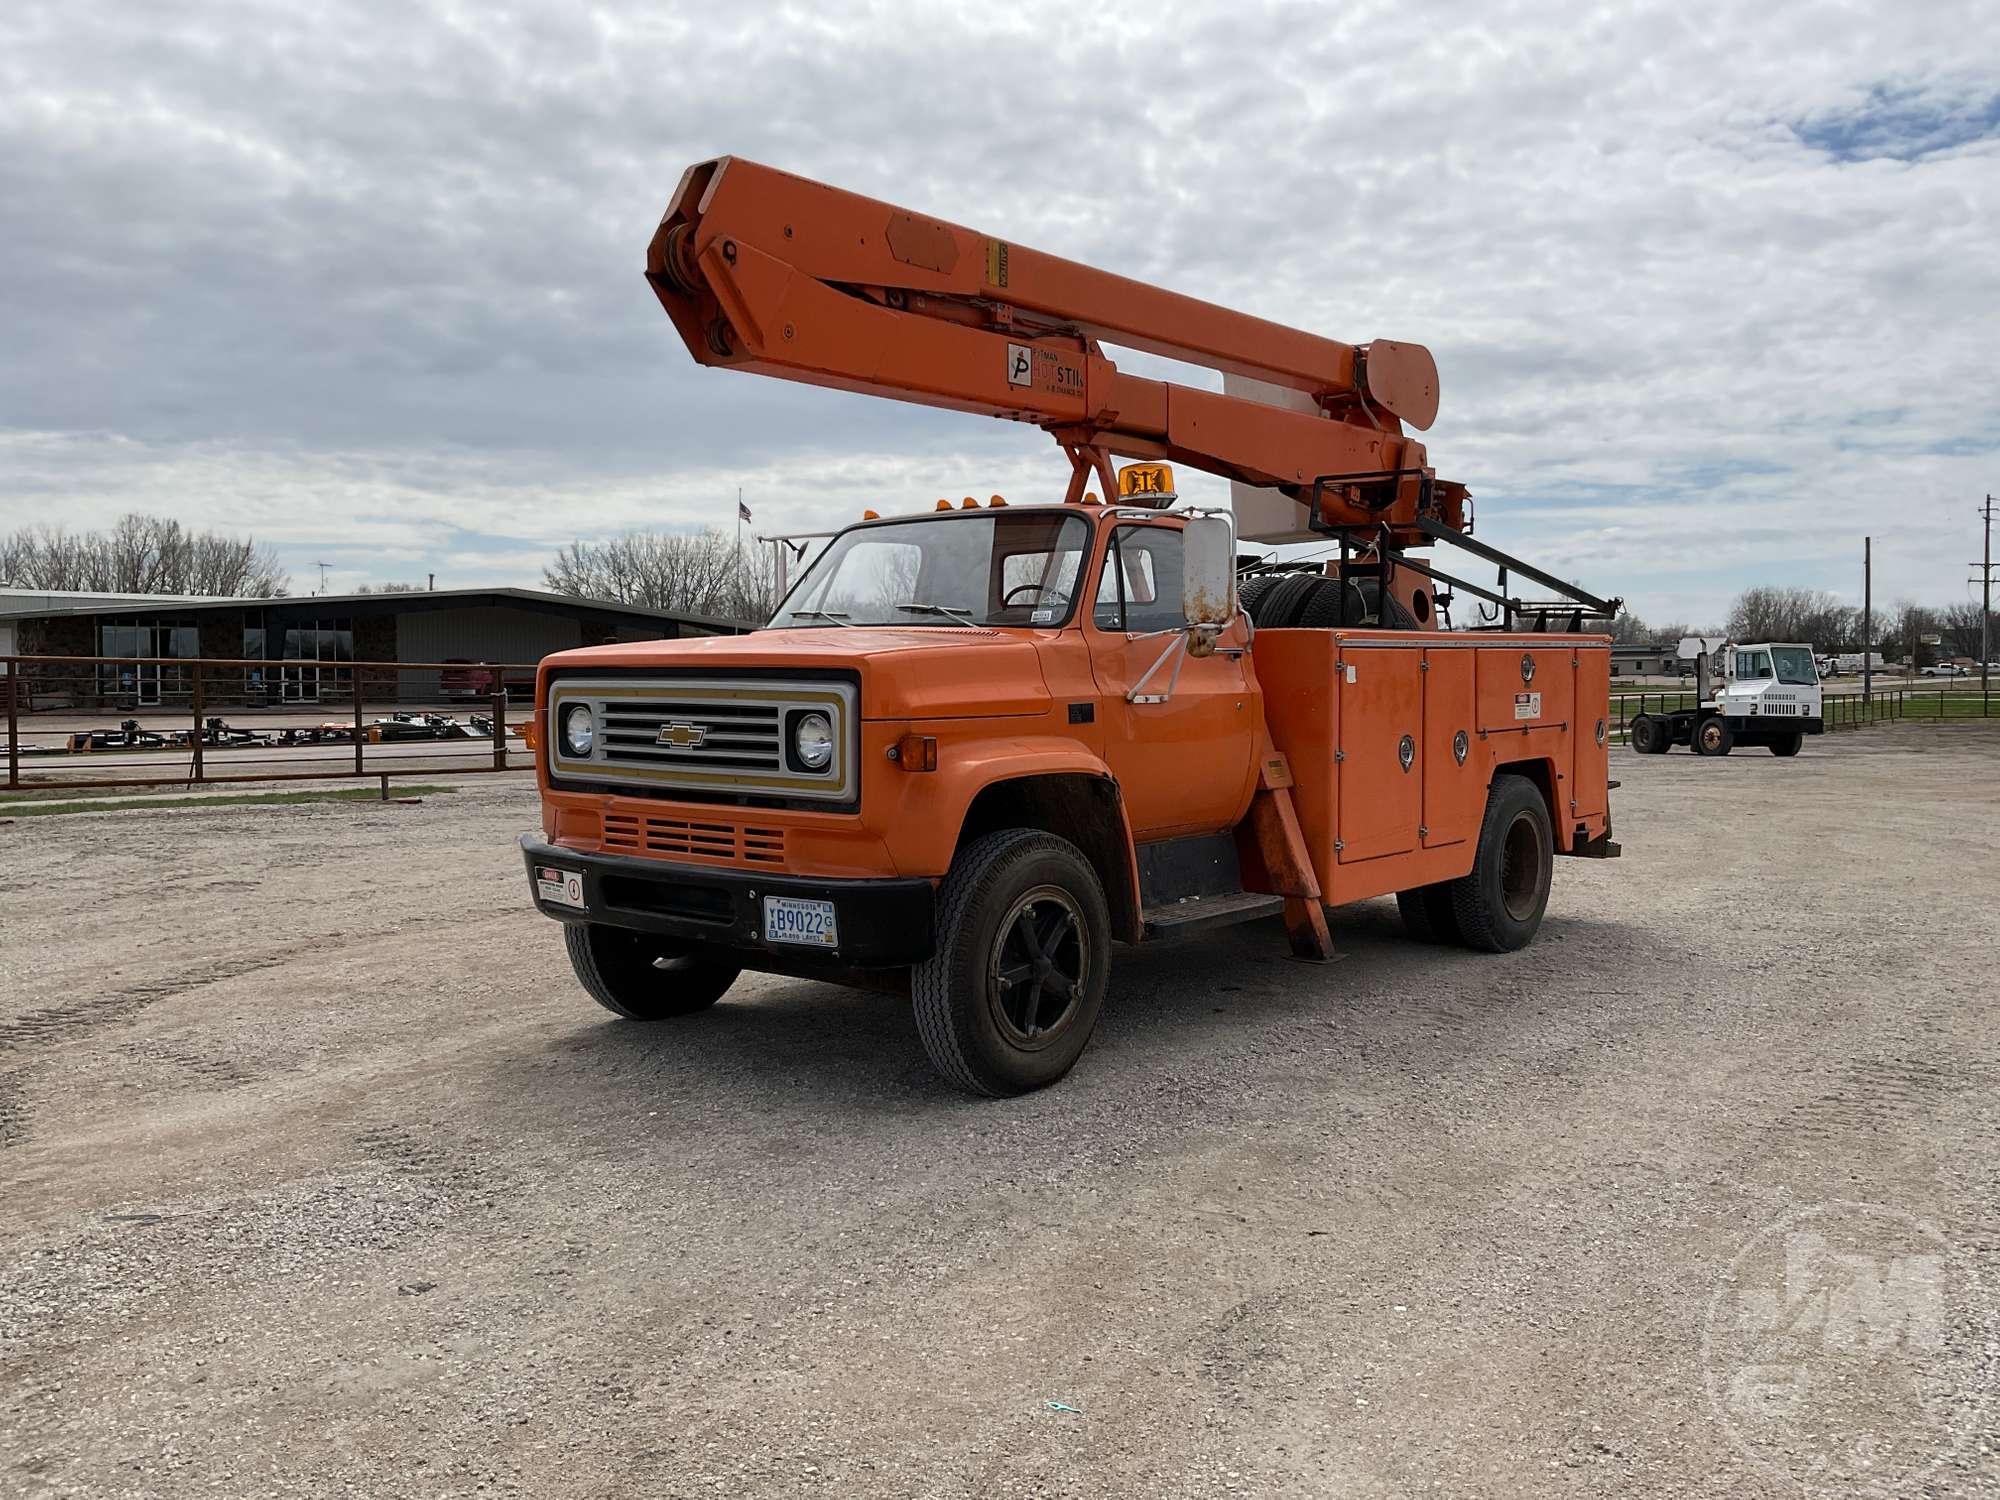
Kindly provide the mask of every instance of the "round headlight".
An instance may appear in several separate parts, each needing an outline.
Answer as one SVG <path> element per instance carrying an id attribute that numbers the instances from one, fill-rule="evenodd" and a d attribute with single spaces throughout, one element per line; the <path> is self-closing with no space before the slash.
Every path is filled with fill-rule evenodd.
<path id="1" fill-rule="evenodd" d="M 808 769 L 816 771 L 823 769 L 831 762 L 833 751 L 833 741 L 830 721 L 826 715 L 818 713 L 807 713 L 799 717 L 794 726 L 794 750 L 799 762 Z"/>
<path id="2" fill-rule="evenodd" d="M 563 745 L 569 754 L 576 757 L 587 757 L 594 747 L 594 721 L 592 711 L 588 705 L 578 704 L 567 708 L 563 714 L 561 728 Z"/>

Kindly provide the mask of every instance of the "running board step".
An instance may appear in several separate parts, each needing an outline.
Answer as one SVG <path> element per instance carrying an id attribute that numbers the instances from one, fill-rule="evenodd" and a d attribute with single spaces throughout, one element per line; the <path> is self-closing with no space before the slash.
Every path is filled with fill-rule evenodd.
<path id="1" fill-rule="evenodd" d="M 1141 915 L 1146 940 L 1174 937 L 1284 914 L 1284 897 L 1240 891 L 1234 894 L 1191 899 L 1172 904 L 1147 908 Z"/>

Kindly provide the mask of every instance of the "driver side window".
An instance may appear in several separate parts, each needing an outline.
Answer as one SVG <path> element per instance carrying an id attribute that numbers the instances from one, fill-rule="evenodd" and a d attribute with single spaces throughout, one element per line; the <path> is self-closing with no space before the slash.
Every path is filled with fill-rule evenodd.
<path id="1" fill-rule="evenodd" d="M 1182 607 L 1183 538 L 1179 528 L 1156 526 L 1119 526 L 1114 530 L 1094 607 L 1094 622 L 1101 630 L 1137 633 L 1181 628 L 1185 623 Z"/>

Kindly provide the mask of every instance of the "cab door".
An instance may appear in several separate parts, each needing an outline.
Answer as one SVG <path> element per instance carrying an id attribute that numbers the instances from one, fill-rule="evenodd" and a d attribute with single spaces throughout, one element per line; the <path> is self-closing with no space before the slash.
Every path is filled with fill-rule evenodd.
<path id="1" fill-rule="evenodd" d="M 1216 653 L 1199 659 L 1186 653 L 1181 629 L 1182 535 L 1179 524 L 1165 520 L 1121 522 L 1110 529 L 1100 562 L 1095 597 L 1084 623 L 1098 688 L 1107 762 L 1120 784 L 1135 835 L 1140 841 L 1232 827 L 1248 808 L 1255 771 L 1255 728 L 1261 712 L 1246 665 L 1248 633 L 1240 616 L 1223 635 Z M 1164 701 L 1129 702 L 1135 687 L 1143 697 Z"/>

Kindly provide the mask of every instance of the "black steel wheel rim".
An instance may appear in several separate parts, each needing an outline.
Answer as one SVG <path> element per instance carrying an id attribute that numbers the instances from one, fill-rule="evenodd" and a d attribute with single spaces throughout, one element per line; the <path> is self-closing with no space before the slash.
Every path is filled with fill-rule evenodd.
<path id="1" fill-rule="evenodd" d="M 989 963 L 987 989 L 993 1016 L 1005 1040 L 1020 1050 L 1038 1050 L 1053 1043 L 1068 1030 L 1079 1009 L 1093 959 L 1088 930 L 1081 907 L 1069 892 L 1051 884 L 1031 889 L 1018 898 L 1000 923 Z"/>
<path id="2" fill-rule="evenodd" d="M 1515 921 L 1528 921 L 1533 915 L 1540 899 L 1547 858 L 1539 826 L 1531 815 L 1524 812 L 1515 817 L 1503 842 L 1501 868 L 1501 897 L 1508 915 Z"/>

